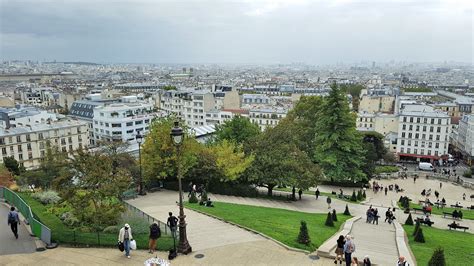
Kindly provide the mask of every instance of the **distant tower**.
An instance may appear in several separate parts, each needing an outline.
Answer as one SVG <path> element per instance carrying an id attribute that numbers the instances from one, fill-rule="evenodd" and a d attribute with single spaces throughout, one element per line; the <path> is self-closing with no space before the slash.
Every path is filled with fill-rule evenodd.
<path id="1" fill-rule="evenodd" d="M 183 67 L 182 71 L 184 75 L 186 72 L 186 67 Z"/>

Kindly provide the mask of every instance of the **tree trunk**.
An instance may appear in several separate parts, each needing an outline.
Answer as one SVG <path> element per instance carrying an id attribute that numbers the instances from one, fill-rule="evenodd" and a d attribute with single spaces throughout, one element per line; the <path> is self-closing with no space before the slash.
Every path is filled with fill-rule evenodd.
<path id="1" fill-rule="evenodd" d="M 292 200 L 295 201 L 296 201 L 296 189 L 294 185 L 292 188 Z"/>
<path id="2" fill-rule="evenodd" d="M 267 190 L 267 195 L 271 197 L 272 196 L 273 188 L 276 186 L 274 185 L 269 185 L 267 186 L 268 192 Z"/>

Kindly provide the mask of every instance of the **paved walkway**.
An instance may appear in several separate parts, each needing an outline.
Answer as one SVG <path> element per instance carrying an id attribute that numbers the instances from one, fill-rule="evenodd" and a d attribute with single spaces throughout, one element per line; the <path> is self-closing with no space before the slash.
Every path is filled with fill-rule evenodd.
<path id="1" fill-rule="evenodd" d="M 14 254 L 27 253 L 31 253 L 36 252 L 36 247 L 34 243 L 33 239 L 29 234 L 23 222 L 18 226 L 19 238 L 16 240 L 10 228 L 7 224 L 7 220 L 9 209 L 5 205 L 0 203 L 0 255 Z"/>

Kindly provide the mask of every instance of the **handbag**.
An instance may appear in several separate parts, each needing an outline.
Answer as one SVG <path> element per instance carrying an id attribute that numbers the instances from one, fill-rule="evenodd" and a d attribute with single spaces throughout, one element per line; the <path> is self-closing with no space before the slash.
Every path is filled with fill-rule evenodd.
<path id="1" fill-rule="evenodd" d="M 124 243 L 119 241 L 118 241 L 117 245 L 119 250 L 122 252 L 124 251 Z"/>
<path id="2" fill-rule="evenodd" d="M 130 249 L 135 250 L 137 249 L 136 241 L 135 240 L 131 240 L 130 243 Z"/>

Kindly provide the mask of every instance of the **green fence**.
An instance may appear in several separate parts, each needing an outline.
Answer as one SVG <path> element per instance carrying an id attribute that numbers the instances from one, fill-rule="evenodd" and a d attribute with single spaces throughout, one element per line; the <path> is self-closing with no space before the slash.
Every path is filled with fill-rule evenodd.
<path id="1" fill-rule="evenodd" d="M 19 197 L 16 193 L 0 185 L 0 198 L 3 198 L 10 205 L 16 207 L 19 211 L 25 218 L 29 225 L 34 235 L 39 238 L 44 242 L 49 245 L 51 245 L 51 230 L 46 226 L 36 219 L 35 218 L 31 210 L 30 206 L 25 203 L 23 199 Z"/>

